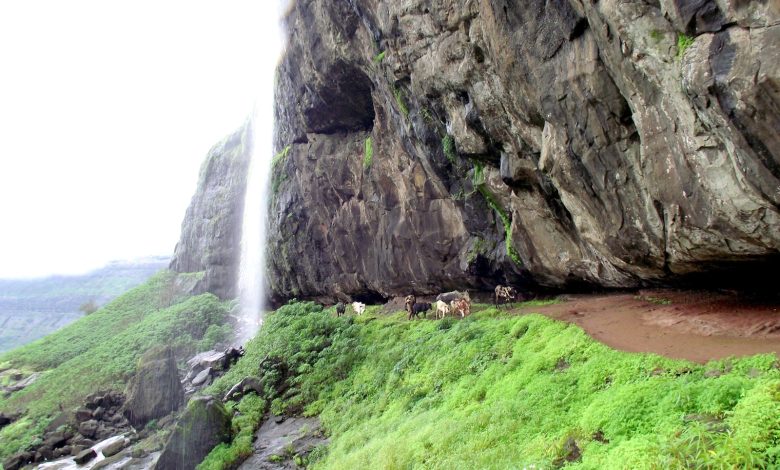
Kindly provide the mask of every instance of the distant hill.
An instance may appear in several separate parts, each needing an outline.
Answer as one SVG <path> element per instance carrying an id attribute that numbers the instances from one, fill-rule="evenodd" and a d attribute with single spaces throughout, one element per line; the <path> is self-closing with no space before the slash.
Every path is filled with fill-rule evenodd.
<path id="1" fill-rule="evenodd" d="M 79 310 L 80 306 L 87 302 L 92 301 L 101 306 L 126 291 L 142 283 L 152 275 L 168 265 L 169 257 L 143 257 L 135 260 L 111 262 L 104 267 L 83 275 L 65 276 L 53 276 L 35 279 L 0 280 L 0 352 L 15 348 L 55 331 L 70 323 L 83 315 Z"/>

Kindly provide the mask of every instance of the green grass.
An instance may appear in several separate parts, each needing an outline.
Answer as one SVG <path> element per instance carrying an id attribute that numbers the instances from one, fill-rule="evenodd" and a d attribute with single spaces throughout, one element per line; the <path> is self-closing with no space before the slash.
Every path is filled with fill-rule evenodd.
<path id="1" fill-rule="evenodd" d="M 684 55 L 686 50 L 694 43 L 696 37 L 692 37 L 685 34 L 678 34 L 677 39 L 677 53 L 676 57 L 681 60 Z"/>
<path id="2" fill-rule="evenodd" d="M 407 107 L 405 96 L 403 90 L 399 88 L 393 87 L 393 94 L 397 105 L 399 110 L 405 118 L 408 118 L 409 112 L 408 105 Z"/>
<path id="3" fill-rule="evenodd" d="M 519 266 L 522 265 L 522 260 L 511 242 L 511 219 L 506 211 L 501 206 L 495 197 L 487 188 L 484 184 L 476 186 L 478 191 L 480 192 L 488 204 L 494 211 L 498 213 L 505 230 L 505 246 L 507 254 L 513 262 Z M 481 176 L 481 166 L 475 166 L 475 174 L 474 179 L 477 180 L 477 170 L 479 167 L 480 178 L 484 183 L 484 176 Z"/>
<path id="4" fill-rule="evenodd" d="M 376 64 L 380 64 L 385 57 L 386 53 L 386 51 L 381 51 L 381 52 L 374 56 L 372 60 Z"/>
<path id="5" fill-rule="evenodd" d="M 551 467 L 561 462 L 566 441 L 573 438 L 582 452 L 582 460 L 568 464 L 567 468 L 775 468 L 780 462 L 780 375 L 774 354 L 722 361 L 701 365 L 647 354 L 619 353 L 591 339 L 578 327 L 537 315 L 511 316 L 503 311 L 483 306 L 466 320 L 406 321 L 403 313 L 334 318 L 332 309 L 324 310 L 312 303 L 290 304 L 268 317 L 258 336 L 248 345 L 246 356 L 208 391 L 220 394 L 245 375 L 265 373 L 256 366 L 265 356 L 283 357 L 291 371 L 285 382 L 291 387 L 282 397 L 273 397 L 272 410 L 319 415 L 331 441 L 327 449 L 318 451 L 312 468 L 496 468 Z M 704 375 L 711 369 L 721 370 L 722 376 Z"/>
<path id="6" fill-rule="evenodd" d="M 453 137 L 448 134 L 442 139 L 442 148 L 445 155 L 450 162 L 454 164 L 456 161 L 456 153 L 454 141 Z"/>
<path id="7" fill-rule="evenodd" d="M 0 398 L 0 411 L 24 410 L 25 418 L 0 430 L 0 459 L 25 448 L 62 409 L 68 411 L 80 405 L 87 395 L 98 390 L 123 389 L 127 381 L 134 372 L 140 355 L 155 346 L 164 344 L 172 346 L 179 359 L 185 359 L 199 350 L 204 350 L 225 339 L 229 330 L 223 327 L 230 307 L 209 293 L 193 297 L 177 292 L 175 274 L 163 272 L 97 311 L 44 338 L 3 355 L 0 362 L 8 362 L 17 368 L 42 372 L 41 376 L 34 384 L 5 398 Z"/>
<path id="8" fill-rule="evenodd" d="M 370 136 L 365 139 L 363 165 L 366 170 L 370 169 L 373 159 L 373 152 L 372 139 Z"/>
<path id="9" fill-rule="evenodd" d="M 272 194 L 276 195 L 281 185 L 288 177 L 286 173 L 281 173 L 281 167 L 288 156 L 291 149 L 291 145 L 288 145 L 274 156 L 271 163 L 271 182 Z"/>

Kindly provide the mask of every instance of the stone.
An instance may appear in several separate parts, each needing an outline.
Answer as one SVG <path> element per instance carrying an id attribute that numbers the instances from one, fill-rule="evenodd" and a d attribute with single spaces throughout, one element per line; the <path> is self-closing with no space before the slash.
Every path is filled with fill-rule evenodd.
<path id="1" fill-rule="evenodd" d="M 564 288 L 584 285 L 623 288 L 649 284 L 762 285 L 769 288 L 780 256 L 780 114 L 774 100 L 780 75 L 776 2 L 714 1 L 624 3 L 573 1 L 538 3 L 445 2 L 434 5 L 427 0 L 385 2 L 378 13 L 376 2 L 296 1 L 285 18 L 289 46 L 277 70 L 274 148 L 281 155 L 273 169 L 269 221 L 268 287 L 272 302 L 282 302 L 293 297 L 333 301 L 348 297 L 379 301 L 393 296 L 433 294 L 454 289 L 492 289 L 496 284 Z M 209 153 L 199 185 L 187 214 L 172 266 L 178 272 L 206 271 L 203 287 L 229 299 L 234 293 L 247 165 L 241 148 L 251 126 L 245 125 Z M 367 138 L 372 138 L 373 161 L 367 169 L 361 159 Z M 677 37 L 684 33 L 696 38 L 689 47 L 678 51 Z M 388 52 L 378 65 L 370 60 L 377 49 Z M 474 257 L 476 242 L 488 248 Z"/>
<path id="2" fill-rule="evenodd" d="M 260 378 L 251 376 L 244 378 L 233 386 L 225 395 L 223 398 L 223 402 L 236 399 L 252 391 L 261 396 L 263 391 L 263 386 Z"/>
<path id="3" fill-rule="evenodd" d="M 192 380 L 192 384 L 196 386 L 205 385 L 207 381 L 210 377 L 212 370 L 211 368 L 206 368 L 196 375 Z"/>
<path id="4" fill-rule="evenodd" d="M 77 410 L 75 414 L 75 420 L 79 423 L 93 419 L 93 411 L 86 407 L 82 407 Z"/>
<path id="5" fill-rule="evenodd" d="M 99 423 L 93 419 L 80 423 L 78 429 L 79 433 L 85 437 L 90 438 L 94 438 L 96 435 L 99 427 Z"/>
<path id="6" fill-rule="evenodd" d="M 231 437 L 231 419 L 230 415 L 219 400 L 212 397 L 197 397 L 191 399 L 179 420 L 170 435 L 154 468 L 160 470 L 194 469 L 208 453 L 211 449 L 220 443 L 229 441 Z"/>
<path id="7" fill-rule="evenodd" d="M 77 464 L 82 465 L 97 457 L 96 452 L 92 449 L 86 449 L 75 456 L 73 459 Z"/>
<path id="8" fill-rule="evenodd" d="M 108 445 L 102 449 L 102 452 L 105 457 L 109 457 L 114 455 L 118 453 L 122 450 L 128 445 L 129 441 L 123 438 L 122 438 Z"/>
<path id="9" fill-rule="evenodd" d="M 3 468 L 6 470 L 18 470 L 29 463 L 33 461 L 35 455 L 30 452 L 20 452 L 7 458 L 3 462 Z"/>
<path id="10" fill-rule="evenodd" d="M 99 420 L 103 419 L 105 414 L 105 410 L 106 409 L 101 406 L 100 406 L 95 409 L 93 413 L 94 419 Z"/>
<path id="11" fill-rule="evenodd" d="M 124 415 L 133 426 L 137 428 L 143 427 L 149 421 L 166 415 L 179 408 L 184 400 L 184 394 L 179 379 L 173 351 L 169 348 L 149 351 L 141 359 L 135 376 L 128 383 L 124 408 Z"/>

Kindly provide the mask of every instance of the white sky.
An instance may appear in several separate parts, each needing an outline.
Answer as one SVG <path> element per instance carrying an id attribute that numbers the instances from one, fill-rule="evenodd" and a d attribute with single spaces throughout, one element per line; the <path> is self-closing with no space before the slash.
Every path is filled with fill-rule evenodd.
<path id="1" fill-rule="evenodd" d="M 195 189 L 199 167 L 210 147 L 240 126 L 252 110 L 257 94 L 271 91 L 279 38 L 277 0 L 163 1 L 5 0 L 0 3 L 0 255 L 0 278 L 83 272 L 111 260 L 172 253 L 187 205 Z"/>

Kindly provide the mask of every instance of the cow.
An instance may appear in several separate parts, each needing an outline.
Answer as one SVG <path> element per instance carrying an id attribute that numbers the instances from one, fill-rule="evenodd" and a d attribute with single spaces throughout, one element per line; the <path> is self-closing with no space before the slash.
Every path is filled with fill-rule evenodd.
<path id="1" fill-rule="evenodd" d="M 346 310 L 346 305 L 342 302 L 338 302 L 335 307 L 336 309 L 337 317 L 343 316 Z"/>
<path id="2" fill-rule="evenodd" d="M 450 304 L 451 311 L 453 315 L 460 313 L 461 319 L 470 314 L 470 302 L 464 298 L 460 298 L 462 299 L 453 300 Z"/>
<path id="3" fill-rule="evenodd" d="M 416 302 L 416 296 L 413 294 L 411 294 L 406 296 L 405 301 L 405 309 L 407 313 L 411 315 L 413 306 Z"/>
<path id="4" fill-rule="evenodd" d="M 459 292 L 461 291 L 452 291 L 445 293 L 439 294 L 436 298 L 437 301 L 441 300 L 446 303 L 450 303 L 455 300 L 462 299 L 466 299 L 470 304 L 470 297 L 467 291 Z"/>
<path id="5" fill-rule="evenodd" d="M 499 303 L 507 303 L 512 300 L 514 300 L 517 294 L 516 290 L 510 286 L 505 286 L 497 285 L 494 292 L 494 302 L 496 307 L 498 307 Z"/>
<path id="6" fill-rule="evenodd" d="M 412 307 L 412 311 L 409 313 L 408 318 L 410 321 L 413 317 L 418 318 L 420 313 L 422 313 L 424 318 L 427 311 L 429 311 L 433 306 L 429 303 L 415 303 Z"/>
<path id="7" fill-rule="evenodd" d="M 450 314 L 450 307 L 446 302 L 439 300 L 440 301 L 436 301 L 436 318 L 438 319 L 442 319 L 446 316 Z"/>
<path id="8" fill-rule="evenodd" d="M 362 315 L 366 309 L 366 305 L 364 303 L 358 302 L 352 302 L 352 307 L 354 311 L 357 315 Z"/>

